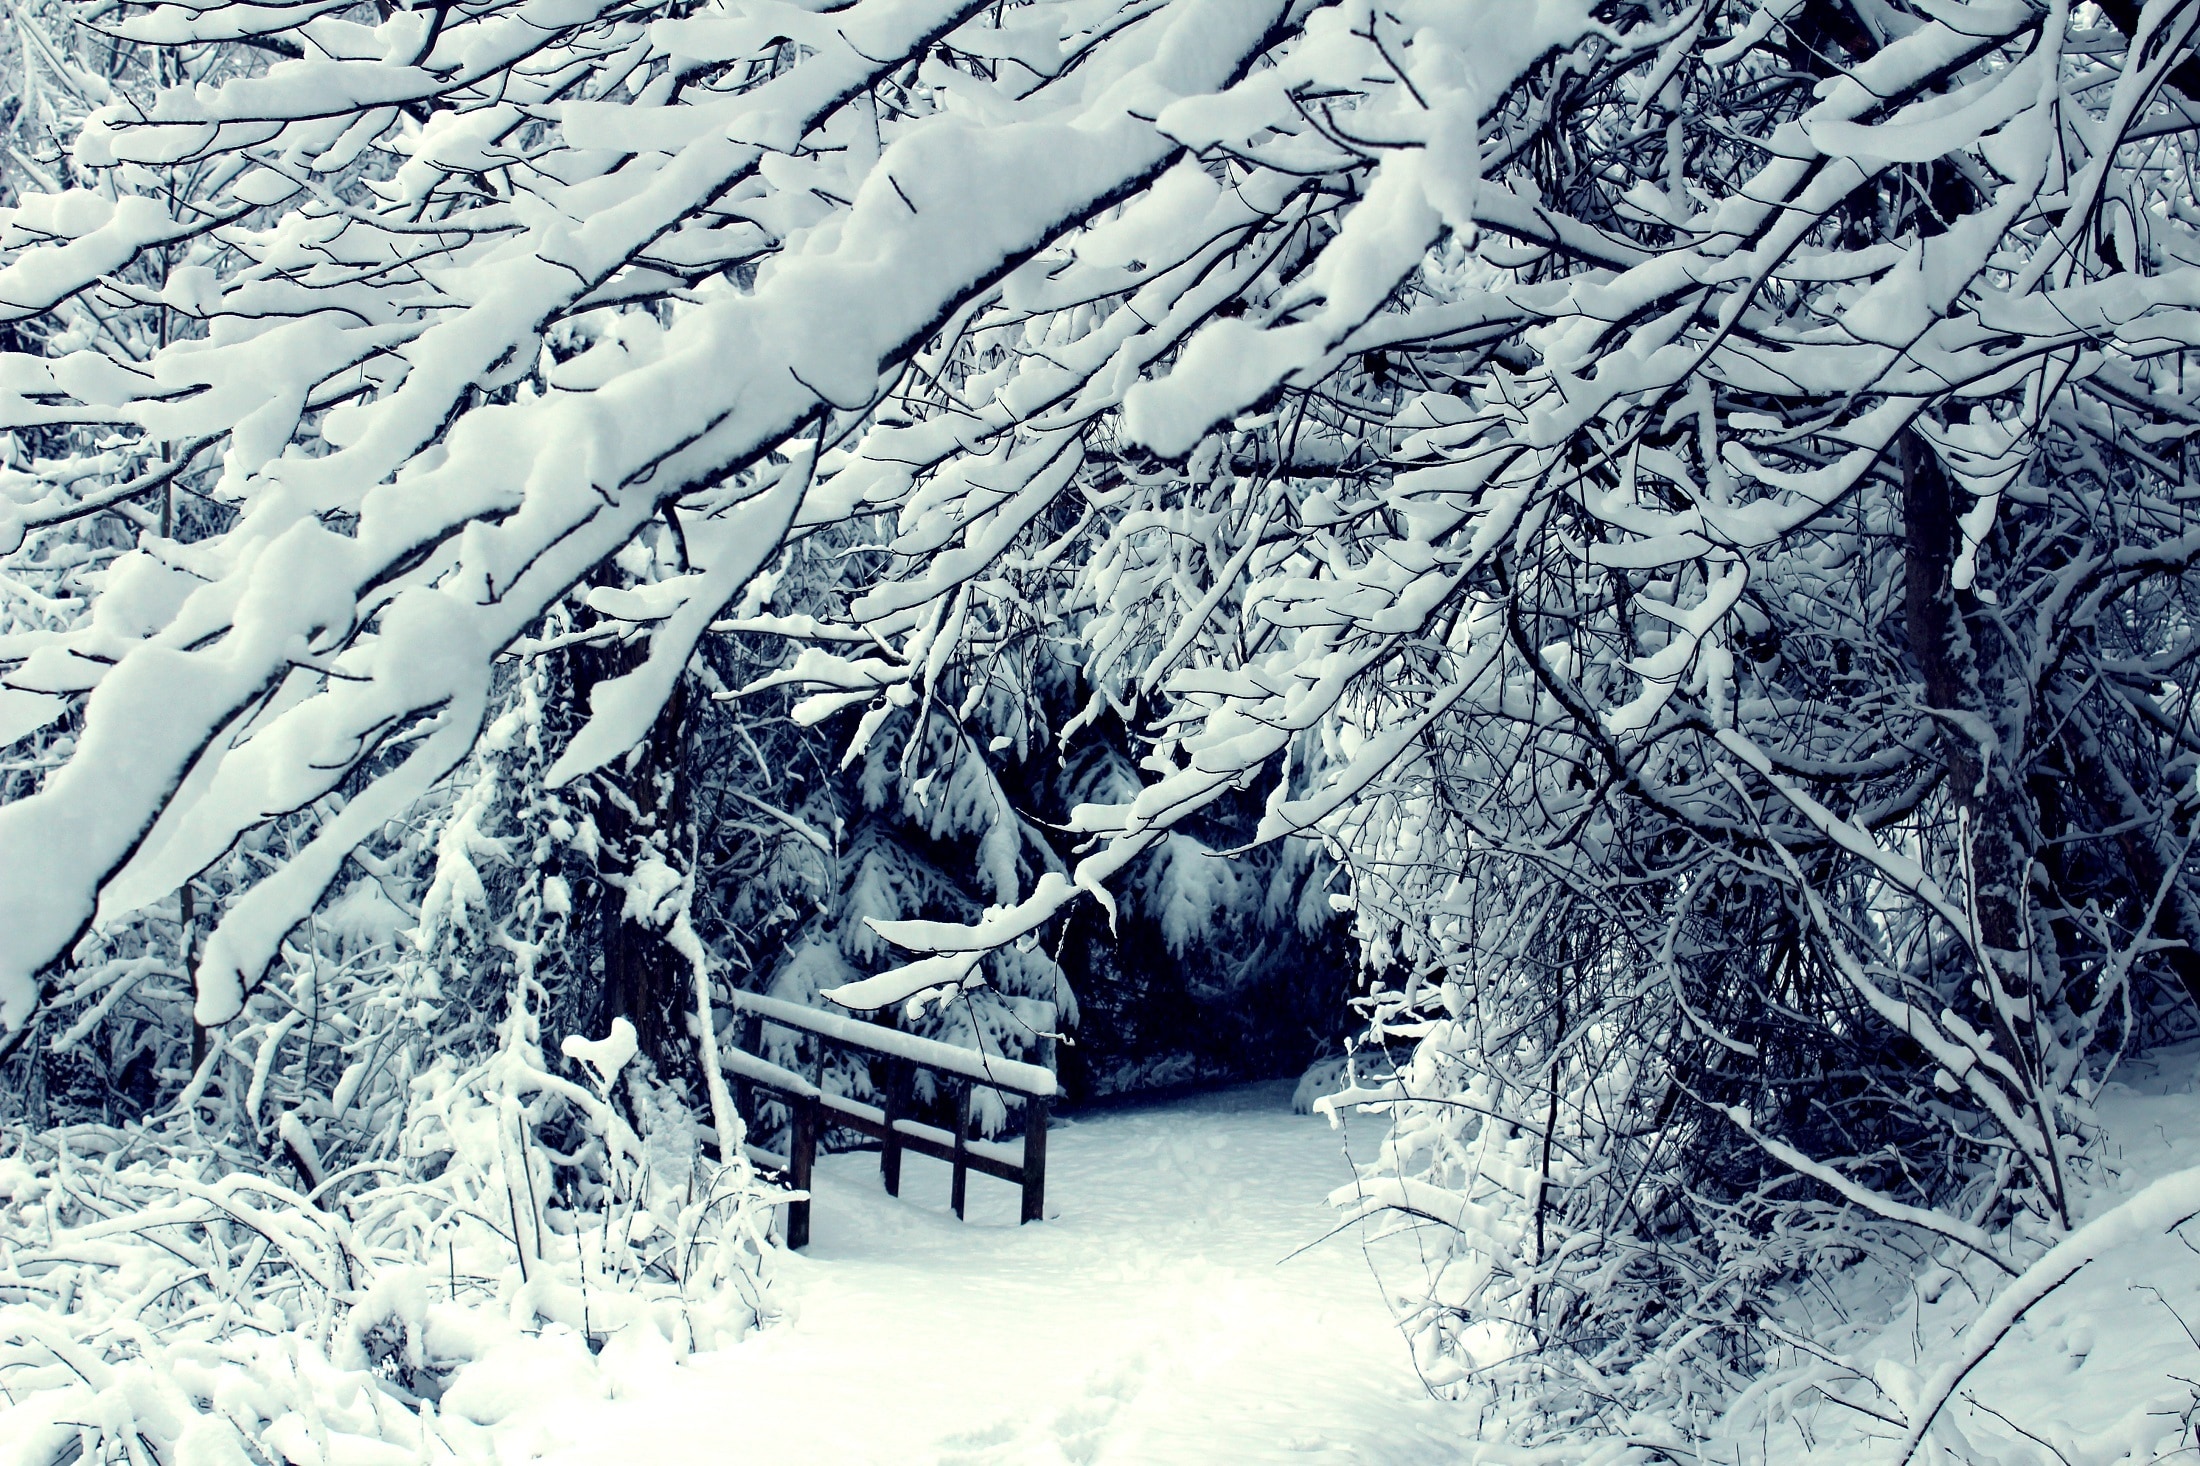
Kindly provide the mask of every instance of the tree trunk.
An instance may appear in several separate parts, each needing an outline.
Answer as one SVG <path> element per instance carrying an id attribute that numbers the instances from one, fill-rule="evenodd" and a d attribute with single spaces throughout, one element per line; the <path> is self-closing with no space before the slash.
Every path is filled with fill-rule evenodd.
<path id="1" fill-rule="evenodd" d="M 626 1017 L 635 1027 L 642 1052 L 654 1063 L 660 1076 L 686 1091 L 700 1093 L 700 1070 L 689 1019 L 694 1010 L 693 980 L 688 961 L 668 943 L 666 925 L 652 920 L 645 902 L 634 899 L 634 874 L 654 861 L 661 861 L 692 882 L 694 841 L 690 759 L 690 692 L 683 676 L 642 742 L 631 753 L 588 776 L 597 847 L 596 878 L 585 904 L 575 911 L 576 932 L 592 931 L 601 965 L 597 1015 L 590 1032 L 603 1033 L 615 1017 Z M 594 687 L 639 667 L 647 652 L 646 640 L 579 644 L 570 651 L 576 708 L 585 709 Z"/>
<path id="2" fill-rule="evenodd" d="M 2046 1149 L 2030 1157 L 2043 1191 L 2069 1224 L 2054 1128 L 2042 1091 L 2040 1025 L 2047 997 L 2059 989 L 2051 933 L 2033 930 L 2025 901 L 2034 851 L 2024 779 L 2029 761 L 2025 707 L 2011 705 L 2020 669 L 2013 667 L 2006 643 L 1975 591 L 1956 589 L 1952 574 L 1961 544 L 1954 486 L 1931 446 L 1912 431 L 1898 445 L 1904 508 L 1906 633 L 1929 706 L 1942 713 L 1939 741 L 1949 796 L 1964 818 L 1969 837 L 1968 859 L 1958 887 L 1966 893 L 1975 931 L 1963 934 L 1986 970 L 1976 972 L 1984 1014 L 2019 1078 L 2011 1100 L 2034 1115 Z M 1968 1007 L 1959 988 L 1954 1007 Z"/>
<path id="3" fill-rule="evenodd" d="M 1951 580 L 1961 537 L 1952 484 L 1933 449 L 1915 433 L 1905 433 L 1899 446 L 1904 495 L 1906 628 L 1908 644 L 1921 676 L 1928 706 L 1955 716 L 1944 720 L 1938 734 L 1950 796 L 1968 815 L 1978 935 L 2009 983 L 2027 983 L 2022 889 L 2031 858 L 2019 829 L 2018 770 L 2012 767 L 2022 746 L 2022 729 L 2009 727 L 2008 709 L 1990 700 L 1986 689 L 2001 684 L 1991 665 L 2001 662 L 1991 632 L 1981 637 L 1981 605 L 1974 592 L 1955 589 Z"/>

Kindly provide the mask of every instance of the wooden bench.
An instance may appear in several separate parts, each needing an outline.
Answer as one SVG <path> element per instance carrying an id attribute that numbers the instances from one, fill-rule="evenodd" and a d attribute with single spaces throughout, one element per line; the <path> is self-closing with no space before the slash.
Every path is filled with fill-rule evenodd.
<path id="1" fill-rule="evenodd" d="M 745 1121 L 756 1119 L 755 1089 L 769 1090 L 784 1098 L 792 1115 L 786 1157 L 749 1146 L 752 1161 L 783 1172 L 793 1190 L 807 1192 L 811 1188 L 817 1144 L 827 1123 L 841 1125 L 880 1141 L 883 1185 L 889 1195 L 899 1196 L 903 1152 L 912 1151 L 948 1162 L 952 1168 L 951 1205 L 958 1219 L 964 1216 L 968 1173 L 974 1170 L 1021 1186 L 1021 1222 L 1039 1221 L 1043 1216 L 1047 1133 L 1051 1104 L 1057 1092 L 1051 1038 L 1041 1037 L 1038 1064 L 996 1057 L 845 1016 L 747 992 L 736 992 L 731 1002 L 740 1015 L 737 1048 L 722 1051 L 721 1058 Z M 824 1092 L 817 1084 L 758 1055 L 763 1025 L 769 1023 L 808 1034 L 823 1042 L 884 1060 L 884 1108 Z M 1024 1125 L 1021 1147 L 971 1137 L 971 1094 L 978 1087 L 1024 1098 Z M 907 1118 L 912 1080 L 917 1070 L 929 1070 L 954 1089 L 954 1128 L 945 1130 Z M 811 1203 L 805 1198 L 789 1204 L 785 1239 L 792 1249 L 808 1245 Z"/>

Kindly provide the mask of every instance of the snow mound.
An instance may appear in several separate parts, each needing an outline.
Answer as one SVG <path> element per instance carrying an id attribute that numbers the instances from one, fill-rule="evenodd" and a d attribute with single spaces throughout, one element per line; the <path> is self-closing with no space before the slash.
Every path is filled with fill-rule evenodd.
<path id="1" fill-rule="evenodd" d="M 1344 1089 L 1348 1083 L 1348 1061 L 1345 1056 L 1337 1055 L 1317 1060 L 1306 1069 L 1297 1082 L 1292 1098 L 1292 1108 L 1296 1114 L 1314 1115 L 1319 1101 Z"/>
<path id="2" fill-rule="evenodd" d="M 2110 1083 L 2095 1104 L 2105 1132 L 2102 1159 L 2077 1225 L 2013 1280 L 1975 1260 L 1945 1256 L 1921 1274 L 1908 1298 L 1891 1310 L 1858 1296 L 1833 1299 L 1856 1319 L 1816 1330 L 1823 1352 L 1788 1351 L 1731 1407 L 1709 1459 L 1756 1465 L 1886 1466 L 1912 1461 L 1971 1466 L 2131 1466 L 2190 1458 L 2200 1449 L 2200 1098 L 2193 1084 L 2200 1046 L 2186 1045 L 2139 1065 L 2131 1083 Z"/>

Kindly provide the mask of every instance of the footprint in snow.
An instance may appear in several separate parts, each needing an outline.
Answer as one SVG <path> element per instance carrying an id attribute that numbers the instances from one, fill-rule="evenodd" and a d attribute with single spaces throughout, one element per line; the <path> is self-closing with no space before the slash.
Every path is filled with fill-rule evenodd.
<path id="1" fill-rule="evenodd" d="M 1069 1466 L 1092 1466 L 1099 1459 L 1117 1414 L 1143 1388 L 1150 1364 L 1143 1349 L 1088 1377 L 1080 1393 L 1041 1423 L 1028 1423 L 1020 1428 L 1007 1420 L 942 1442 L 941 1466 L 1029 1466 L 1033 1463 L 1065 1463 Z"/>

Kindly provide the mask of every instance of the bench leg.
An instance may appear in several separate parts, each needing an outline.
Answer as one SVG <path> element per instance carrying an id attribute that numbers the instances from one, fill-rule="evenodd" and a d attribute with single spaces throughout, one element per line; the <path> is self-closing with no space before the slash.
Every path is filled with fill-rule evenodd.
<path id="1" fill-rule="evenodd" d="M 966 1139 L 970 1126 L 972 1086 L 967 1081 L 958 1087 L 957 1106 L 955 1117 L 951 1189 L 951 1203 L 954 1213 L 959 1220 L 964 1218 L 968 1176 Z"/>
<path id="2" fill-rule="evenodd" d="M 1021 1224 L 1043 1220 L 1046 1162 L 1046 1145 L 1050 1103 L 1048 1098 L 1031 1097 L 1026 1099 L 1024 1146 L 1021 1186 Z"/>
<path id="3" fill-rule="evenodd" d="M 757 1132 L 760 1116 L 760 1102 L 753 1083 L 745 1078 L 736 1076 L 733 1086 L 736 1109 L 751 1134 Z M 754 1014 L 742 1014 L 736 1033 L 736 1046 L 744 1053 L 760 1057 L 761 1043 L 761 1021 Z"/>
<path id="4" fill-rule="evenodd" d="M 808 1192 L 812 1185 L 816 1149 L 822 1124 L 821 1102 L 815 1095 L 794 1097 L 791 1101 L 788 1182 L 793 1189 Z M 790 1203 L 787 1216 L 786 1241 L 789 1249 L 801 1249 L 808 1245 L 810 1238 L 811 1201 L 806 1197 Z"/>
<path id="5" fill-rule="evenodd" d="M 882 1106 L 885 1134 L 882 1141 L 881 1166 L 884 1189 L 889 1196 L 898 1197 L 901 1177 L 902 1146 L 895 1123 L 901 1118 L 904 1081 L 903 1067 L 898 1060 L 887 1060 L 884 1066 L 886 1088 Z"/>

